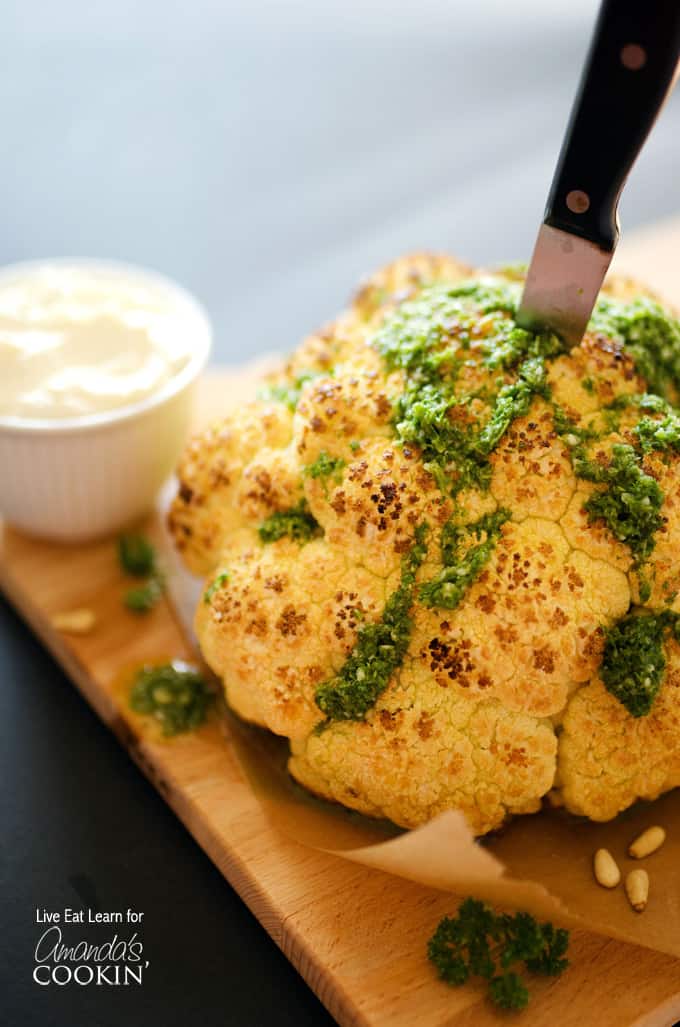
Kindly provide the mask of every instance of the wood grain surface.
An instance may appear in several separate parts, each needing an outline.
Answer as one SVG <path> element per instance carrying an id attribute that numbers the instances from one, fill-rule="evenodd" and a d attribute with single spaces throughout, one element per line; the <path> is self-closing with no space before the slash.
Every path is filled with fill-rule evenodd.
<path id="1" fill-rule="evenodd" d="M 496 1013 L 476 987 L 450 989 L 436 980 L 425 958 L 425 943 L 441 916 L 456 909 L 454 897 L 299 846 L 270 825 L 240 772 L 227 737 L 213 719 L 193 735 L 163 742 L 127 709 L 121 684 L 130 668 L 144 661 L 192 655 L 165 601 L 141 621 L 120 604 L 126 584 L 118 568 L 112 541 L 71 548 L 30 540 L 6 528 L 0 554 L 0 586 L 121 742 L 340 1024 L 370 1027 L 444 1027 L 479 1027 L 508 1022 L 508 1016 Z M 572 966 L 558 981 L 531 981 L 532 1002 L 520 1021 L 528 1027 L 628 1027 L 667 1027 L 680 1018 L 680 960 L 585 932 L 574 932 L 571 947 Z M 680 222 L 627 246 L 619 262 L 680 304 L 680 277 L 667 268 L 680 250 Z M 225 409 L 253 389 L 253 370 L 242 372 L 215 372 L 205 381 L 202 410 Z M 95 629 L 87 636 L 70 636 L 56 631 L 50 622 L 53 614 L 85 605 L 98 617 Z M 663 265 L 655 274 L 656 253 L 662 254 Z M 151 519 L 146 529 L 152 534 L 159 528 Z"/>

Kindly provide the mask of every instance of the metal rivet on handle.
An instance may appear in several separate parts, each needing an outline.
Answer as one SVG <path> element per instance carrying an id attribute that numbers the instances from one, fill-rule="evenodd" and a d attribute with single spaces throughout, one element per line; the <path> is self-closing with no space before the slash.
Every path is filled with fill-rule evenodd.
<path id="1" fill-rule="evenodd" d="M 629 70 L 636 71 L 644 67 L 647 60 L 647 54 L 644 48 L 637 44 L 627 44 L 622 49 L 620 53 L 620 59 L 623 66 Z"/>
<path id="2" fill-rule="evenodd" d="M 566 204 L 569 210 L 576 214 L 583 214 L 589 209 L 590 201 L 588 194 L 580 190 L 571 190 L 566 197 Z"/>

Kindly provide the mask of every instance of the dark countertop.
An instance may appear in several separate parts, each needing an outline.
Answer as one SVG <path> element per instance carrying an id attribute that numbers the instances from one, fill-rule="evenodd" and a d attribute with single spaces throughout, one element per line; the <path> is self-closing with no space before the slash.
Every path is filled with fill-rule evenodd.
<path id="1" fill-rule="evenodd" d="M 3 67 L 0 262 L 66 253 L 113 257 L 151 265 L 180 279 L 203 299 L 216 322 L 216 360 L 234 362 L 261 351 L 286 348 L 338 308 L 361 273 L 409 248 L 449 248 L 465 259 L 488 262 L 529 257 L 596 4 L 583 0 L 556 8 L 534 0 L 484 0 L 466 12 L 446 0 L 407 5 L 380 0 L 277 5 L 267 0 L 237 4 L 203 0 L 187 5 L 120 0 L 114 5 L 71 0 L 48 6 L 33 0 L 10 0 L 3 12 L 0 58 Z M 0 961 L 2 1023 L 24 1027 L 113 1027 L 322 1024 L 332 1021 L 231 889 L 12 610 L 0 600 L 0 821 L 3 831 L 0 885 L 3 903 Z M 91 906 L 144 910 L 144 944 L 151 963 L 143 988 L 39 988 L 31 979 L 36 938 L 35 907 Z M 680 95 L 670 102 L 631 180 L 623 207 L 625 227 L 660 218 L 680 209 Z"/>

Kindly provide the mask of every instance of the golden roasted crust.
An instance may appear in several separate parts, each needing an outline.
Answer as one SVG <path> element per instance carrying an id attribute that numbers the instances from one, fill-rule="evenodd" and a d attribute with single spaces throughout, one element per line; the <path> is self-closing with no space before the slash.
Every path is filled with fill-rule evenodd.
<path id="1" fill-rule="evenodd" d="M 222 550 L 231 533 L 248 524 L 247 509 L 237 503 L 237 497 L 247 498 L 247 491 L 242 488 L 242 478 L 251 460 L 260 456 L 262 448 L 281 449 L 290 443 L 292 435 L 292 415 L 283 404 L 265 404 L 253 402 L 190 441 L 177 468 L 179 483 L 178 491 L 168 514 L 168 526 L 176 546 L 190 571 L 198 575 L 208 575 L 220 560 Z"/>
<path id="2" fill-rule="evenodd" d="M 664 681 L 651 711 L 646 717 L 635 718 L 607 691 L 599 678 L 577 692 L 568 704 L 559 741 L 558 774 L 564 803 L 569 810 L 597 821 L 609 820 L 640 798 L 652 800 L 665 791 L 680 785 L 680 645 L 670 637 L 665 646 L 667 667 Z"/>
<path id="3" fill-rule="evenodd" d="M 508 814 L 535 812 L 540 806 L 540 797 L 551 787 L 555 769 L 556 740 L 551 725 L 521 714 L 514 714 L 493 701 L 472 702 L 437 692 L 416 674 L 410 688 L 396 691 L 369 713 L 364 723 L 335 723 L 321 733 L 293 743 L 289 767 L 294 777 L 314 792 L 370 815 L 385 816 L 404 827 L 414 827 L 448 809 L 460 809 L 477 835 L 499 827 Z"/>
<path id="4" fill-rule="evenodd" d="M 334 722 L 316 732 L 323 716 L 315 700 L 317 687 L 337 674 L 356 643 L 360 626 L 377 622 L 400 580 L 400 565 L 420 523 L 430 524 L 429 549 L 417 581 L 431 580 L 442 568 L 437 535 L 453 511 L 415 447 L 394 443 L 393 404 L 403 390 L 402 371 L 389 372 L 368 340 L 388 312 L 427 283 L 464 278 L 471 270 L 448 257 L 418 254 L 395 262 L 367 280 L 347 312 L 303 343 L 270 385 L 295 389 L 295 413 L 283 402 L 258 400 L 191 442 L 179 468 L 180 488 L 168 521 L 188 568 L 213 580 L 223 569 L 229 576 L 197 610 L 196 627 L 206 661 L 222 679 L 235 712 L 292 740 L 291 773 L 311 790 L 359 810 L 412 827 L 451 807 L 462 809 L 478 834 L 493 829 L 509 814 L 535 811 L 557 779 L 569 808 L 601 820 L 634 801 L 680 783 L 679 727 L 680 657 L 673 649 L 671 672 L 651 716 L 635 722 L 596 678 L 606 629 L 640 599 L 630 551 L 601 523 L 590 523 L 583 504 L 597 487 L 574 476 L 568 436 L 557 434 L 550 405 L 539 397 L 511 425 L 492 454 L 490 491 L 463 490 L 455 502 L 463 524 L 503 508 L 510 512 L 486 566 L 455 611 L 413 605 L 414 626 L 406 658 L 364 721 Z M 570 353 L 547 367 L 552 396 L 577 429 L 607 426 L 601 409 L 615 397 L 645 390 L 629 355 L 611 339 L 591 333 Z M 665 494 L 662 526 L 649 565 L 651 609 L 667 608 L 670 594 L 680 592 L 680 477 L 677 457 L 646 457 L 645 471 L 659 481 Z M 286 538 L 263 546 L 256 529 L 270 514 L 296 507 L 302 500 L 323 534 L 302 547 Z M 461 369 L 457 387 L 480 389 L 468 416 L 485 417 L 484 389 L 505 376 L 472 360 Z M 635 422 L 624 411 L 618 425 L 590 455 L 603 461 Z M 336 462 L 330 477 L 312 477 L 305 470 L 321 456 Z M 637 286 L 614 280 L 609 291 L 627 297 L 641 293 Z M 484 341 L 484 319 L 474 329 L 470 354 Z"/>

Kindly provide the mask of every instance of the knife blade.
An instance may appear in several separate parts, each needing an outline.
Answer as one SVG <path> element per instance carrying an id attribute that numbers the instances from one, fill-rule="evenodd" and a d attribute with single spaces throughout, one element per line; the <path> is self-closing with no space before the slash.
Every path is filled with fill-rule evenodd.
<path id="1" fill-rule="evenodd" d="M 551 328 L 574 346 L 582 339 L 619 239 L 618 203 L 625 181 L 674 82 L 680 59 L 680 0 L 603 0 L 593 35 L 530 264 L 517 319 L 522 328 Z"/>

